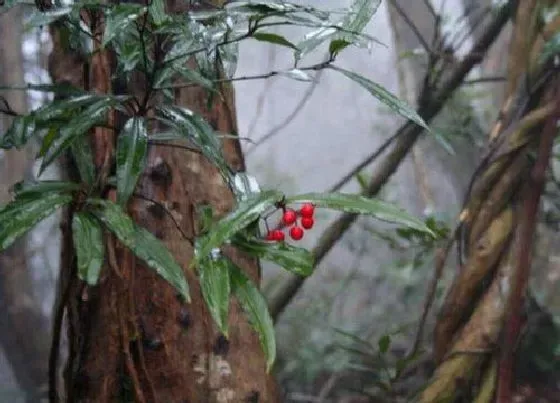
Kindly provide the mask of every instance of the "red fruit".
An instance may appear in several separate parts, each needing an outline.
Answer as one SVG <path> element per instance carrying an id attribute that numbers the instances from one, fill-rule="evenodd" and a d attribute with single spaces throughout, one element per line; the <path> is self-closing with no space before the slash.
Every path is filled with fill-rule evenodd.
<path id="1" fill-rule="evenodd" d="M 302 217 L 306 217 L 310 218 L 313 216 L 314 212 L 314 205 L 310 203 L 304 203 L 301 208 L 300 211 Z"/>
<path id="2" fill-rule="evenodd" d="M 301 222 L 302 227 L 305 229 L 310 229 L 313 227 L 314 223 L 314 219 L 310 217 L 302 217 Z"/>
<path id="3" fill-rule="evenodd" d="M 271 231 L 269 230 L 266 236 L 266 240 L 270 241 L 274 241 L 275 239 L 274 235 L 274 231 Z"/>
<path id="4" fill-rule="evenodd" d="M 291 210 L 286 210 L 283 214 L 282 220 L 284 224 L 289 225 L 291 225 L 296 222 L 297 218 L 297 215 L 295 211 L 290 209 Z"/>
<path id="5" fill-rule="evenodd" d="M 274 240 L 278 241 L 282 241 L 286 238 L 285 237 L 284 233 L 280 230 L 274 230 L 273 233 Z"/>
<path id="6" fill-rule="evenodd" d="M 304 232 L 302 228 L 295 226 L 290 229 L 290 237 L 295 240 L 300 240 L 303 238 Z"/>

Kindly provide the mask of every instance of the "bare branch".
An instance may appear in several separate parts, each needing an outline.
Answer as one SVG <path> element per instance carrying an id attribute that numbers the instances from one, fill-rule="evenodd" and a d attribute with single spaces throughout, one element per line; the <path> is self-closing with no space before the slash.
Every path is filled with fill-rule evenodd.
<path id="1" fill-rule="evenodd" d="M 414 23 L 400 6 L 396 0 L 391 0 L 390 3 L 409 27 L 414 33 L 424 49 L 428 55 L 431 53 L 431 47 L 422 35 L 419 30 Z"/>

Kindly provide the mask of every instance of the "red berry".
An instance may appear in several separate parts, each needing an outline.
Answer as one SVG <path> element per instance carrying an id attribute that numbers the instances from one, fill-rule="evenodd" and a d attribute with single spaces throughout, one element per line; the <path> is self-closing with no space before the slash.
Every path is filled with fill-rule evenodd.
<path id="1" fill-rule="evenodd" d="M 307 217 L 311 218 L 313 216 L 314 212 L 314 205 L 310 203 L 304 203 L 301 208 L 300 211 L 302 217 Z"/>
<path id="2" fill-rule="evenodd" d="M 266 236 L 266 240 L 271 241 L 275 240 L 274 233 L 274 231 L 271 231 L 269 230 Z"/>
<path id="3" fill-rule="evenodd" d="M 291 225 L 296 222 L 297 218 L 297 215 L 295 211 L 290 209 L 291 210 L 286 210 L 283 214 L 283 215 L 282 219 L 284 224 L 289 225 Z"/>
<path id="4" fill-rule="evenodd" d="M 278 230 L 274 230 L 273 233 L 274 240 L 279 241 L 283 241 L 285 237 L 284 233 L 280 230 L 276 229 Z"/>
<path id="5" fill-rule="evenodd" d="M 306 229 L 310 229 L 313 227 L 314 223 L 314 219 L 310 217 L 302 217 L 301 222 L 302 227 Z"/>
<path id="6" fill-rule="evenodd" d="M 303 238 L 304 232 L 302 228 L 295 226 L 290 229 L 290 235 L 292 239 L 296 240 L 300 240 Z"/>

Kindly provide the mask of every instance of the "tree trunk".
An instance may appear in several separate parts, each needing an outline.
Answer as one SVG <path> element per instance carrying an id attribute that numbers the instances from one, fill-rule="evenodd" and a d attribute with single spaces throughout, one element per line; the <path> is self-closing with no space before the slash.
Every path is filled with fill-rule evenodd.
<path id="1" fill-rule="evenodd" d="M 0 305 L 4 308 L 0 315 L 0 327 L 6 330 L 0 331 L 0 341 L 20 388 L 24 391 L 30 402 L 37 402 L 39 390 L 46 386 L 49 331 L 47 318 L 42 314 L 40 302 L 36 300 L 33 294 L 33 282 L 28 269 L 26 257 L 27 238 L 23 237 L 0 255 Z M 22 49 L 22 7 L 15 7 L 0 15 L 0 86 L 22 86 L 24 81 L 24 71 Z M 0 205 L 9 201 L 9 186 L 26 178 L 31 174 L 32 159 L 30 145 L 22 150 L 9 150 L 4 152 L 1 159 L 0 178 Z M 15 90 L 2 92 L 2 96 L 12 109 L 18 113 L 25 113 L 27 109 L 26 93 Z M 9 128 L 11 118 L 2 114 L 0 125 L 3 129 Z"/>
<path id="2" fill-rule="evenodd" d="M 68 289 L 68 332 L 71 343 L 66 373 L 66 401 L 93 402 L 135 401 L 142 402 L 278 402 L 275 383 L 266 372 L 266 365 L 257 334 L 253 331 L 236 301 L 232 300 L 229 319 L 229 339 L 225 339 L 216 328 L 203 300 L 195 272 L 187 269 L 193 253 L 192 245 L 183 236 L 194 237 L 197 231 L 196 208 L 202 204 L 211 204 L 217 215 L 222 215 L 232 208 L 234 198 L 215 167 L 199 154 L 180 148 L 151 145 L 147 169 L 136 190 L 136 197 L 129 203 L 129 211 L 136 221 L 163 241 L 184 269 L 191 288 L 192 303 L 180 302 L 175 290 L 111 237 L 107 237 L 107 259 L 98 287 L 88 287 L 76 280 L 68 215 L 63 230 L 62 272 L 67 281 L 62 281 L 62 293 Z M 236 133 L 233 91 L 224 88 L 223 97 L 216 97 L 209 110 L 205 89 L 190 88 L 176 91 L 175 103 L 200 113 L 220 132 Z M 87 65 L 75 54 L 65 52 L 56 28 L 52 28 L 53 52 L 50 59 L 50 71 L 54 82 L 68 81 L 83 86 L 84 69 Z M 111 92 L 112 54 L 101 49 L 90 61 L 89 88 L 99 92 Z M 115 133 L 106 129 L 97 129 L 91 134 L 97 168 L 105 169 L 114 152 Z M 244 169 L 243 157 L 237 140 L 225 139 L 223 146 L 226 158 L 233 169 L 239 171 Z M 257 283 L 260 279 L 259 263 L 233 250 L 227 250 L 229 256 Z M 129 83 L 127 91 L 141 96 L 146 89 L 141 78 L 136 82 Z M 185 7 L 169 1 L 166 9 L 185 13 Z M 107 198 L 115 200 L 115 190 L 107 188 L 105 194 Z"/>

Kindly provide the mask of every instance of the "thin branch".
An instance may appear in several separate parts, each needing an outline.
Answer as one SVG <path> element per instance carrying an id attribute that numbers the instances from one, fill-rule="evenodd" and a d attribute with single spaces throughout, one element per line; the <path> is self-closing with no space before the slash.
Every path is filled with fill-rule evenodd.
<path id="1" fill-rule="evenodd" d="M 473 57 L 472 54 L 480 55 L 485 54 L 505 25 L 509 20 L 514 6 L 509 2 L 498 11 L 484 33 L 480 37 L 469 54 L 456 66 L 449 73 L 448 77 L 439 90 L 432 93 L 426 89 L 426 94 L 417 113 L 428 122 L 436 116 L 475 65 L 481 61 L 481 57 Z M 367 188 L 362 194 L 367 197 L 373 197 L 378 193 L 402 162 L 423 131 L 421 127 L 409 121 L 399 129 L 401 133 L 391 150 L 371 179 Z M 356 214 L 345 213 L 334 222 L 321 236 L 317 245 L 313 250 L 316 266 L 320 263 L 341 237 L 347 231 L 357 218 Z M 281 314 L 304 283 L 306 278 L 291 275 L 279 288 L 280 290 L 270 303 L 271 316 L 276 320 Z"/>
<path id="2" fill-rule="evenodd" d="M 229 78 L 225 78 L 212 80 L 212 82 L 218 84 L 232 82 L 254 80 L 265 79 L 269 79 L 276 76 L 289 73 L 292 69 L 287 70 L 278 70 L 260 74 L 245 76 L 241 76 Z M 298 68 L 298 70 L 305 71 L 319 71 L 327 68 L 334 62 L 334 58 L 329 58 L 328 60 L 309 66 Z M 163 87 L 158 88 L 160 89 L 179 89 L 192 87 L 199 86 L 200 84 L 192 82 L 188 83 L 181 83 L 169 86 Z"/>
<path id="3" fill-rule="evenodd" d="M 366 167 L 372 163 L 394 142 L 398 137 L 402 135 L 403 131 L 399 130 L 389 138 L 379 147 L 371 154 L 367 157 L 360 163 L 353 168 L 328 190 L 331 192 L 337 192 L 346 184 Z"/>
<path id="4" fill-rule="evenodd" d="M 439 16 L 435 10 L 435 9 L 431 3 L 430 0 L 423 0 L 424 3 L 426 7 L 432 16 L 437 20 L 439 17 Z"/>
<path id="5" fill-rule="evenodd" d="M 424 49 L 428 55 L 431 53 L 431 47 L 425 39 L 420 32 L 418 28 L 405 12 L 400 6 L 396 0 L 391 0 L 390 3 L 409 27 L 414 33 Z"/>
<path id="6" fill-rule="evenodd" d="M 260 145 L 266 142 L 275 136 L 279 133 L 292 122 L 295 118 L 303 109 L 303 108 L 314 92 L 317 86 L 317 84 L 322 72 L 322 70 L 318 72 L 314 82 L 312 84 L 307 90 L 301 99 L 290 114 L 279 124 L 273 128 L 259 139 L 255 141 L 253 147 L 248 150 L 244 155 L 248 155 L 256 149 Z"/>

